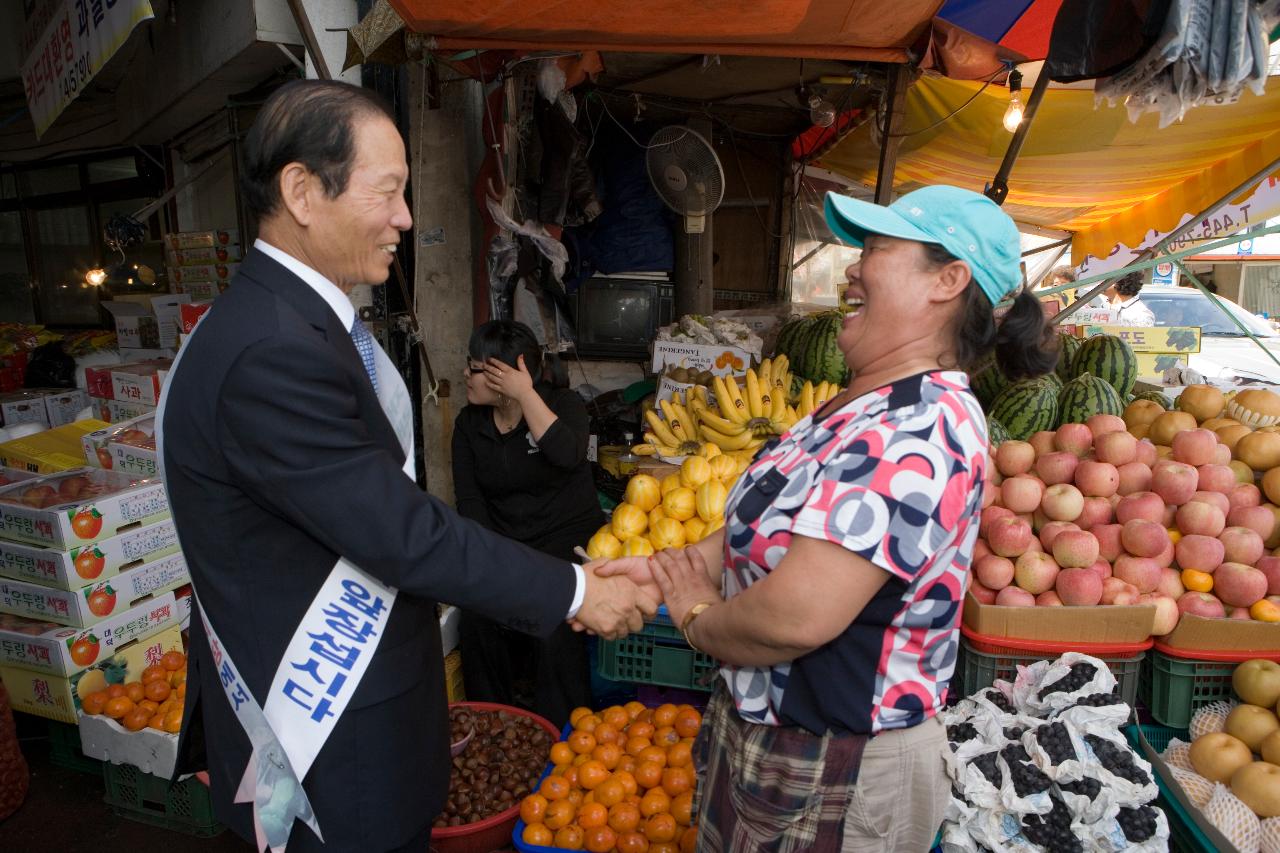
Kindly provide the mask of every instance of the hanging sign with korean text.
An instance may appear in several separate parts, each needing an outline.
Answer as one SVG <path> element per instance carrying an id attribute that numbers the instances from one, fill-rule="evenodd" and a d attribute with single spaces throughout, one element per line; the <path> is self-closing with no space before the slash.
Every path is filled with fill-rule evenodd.
<path id="1" fill-rule="evenodd" d="M 23 86 L 37 135 L 41 137 L 60 114 L 88 84 L 125 42 L 138 24 L 155 17 L 149 0 L 60 0 L 41 35 L 33 44 L 22 65 Z"/>

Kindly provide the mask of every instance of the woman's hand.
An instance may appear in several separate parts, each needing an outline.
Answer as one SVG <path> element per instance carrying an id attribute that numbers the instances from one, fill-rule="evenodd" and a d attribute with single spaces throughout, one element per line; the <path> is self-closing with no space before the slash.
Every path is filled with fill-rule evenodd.
<path id="1" fill-rule="evenodd" d="M 533 389 L 533 379 L 525 366 L 523 356 L 518 356 L 515 368 L 495 358 L 490 358 L 486 363 L 484 368 L 486 381 L 490 389 L 523 404 Z"/>
<path id="2" fill-rule="evenodd" d="M 701 603 L 716 603 L 724 601 L 719 590 L 710 582 L 704 557 L 696 548 L 666 549 L 650 557 L 650 569 L 662 593 L 672 621 L 677 626 L 682 626 L 690 608 Z"/>

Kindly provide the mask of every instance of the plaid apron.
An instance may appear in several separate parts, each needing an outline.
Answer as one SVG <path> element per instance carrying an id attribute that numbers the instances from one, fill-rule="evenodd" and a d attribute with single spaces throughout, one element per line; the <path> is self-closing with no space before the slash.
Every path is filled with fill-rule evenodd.
<path id="1" fill-rule="evenodd" d="M 840 853 L 844 824 L 868 735 L 815 735 L 796 727 L 769 726 L 746 722 L 739 716 L 725 687 L 720 681 L 708 705 L 702 728 L 694 745 L 694 762 L 700 778 L 693 805 L 698 825 L 697 851 L 706 853 Z"/>

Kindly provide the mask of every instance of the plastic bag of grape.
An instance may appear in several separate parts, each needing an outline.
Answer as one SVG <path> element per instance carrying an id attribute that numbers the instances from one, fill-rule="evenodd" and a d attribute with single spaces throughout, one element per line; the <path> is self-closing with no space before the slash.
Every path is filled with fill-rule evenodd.
<path id="1" fill-rule="evenodd" d="M 1113 818 L 1091 824 L 1088 828 L 1087 849 L 1107 852 L 1124 851 L 1131 853 L 1158 853 L 1168 850 L 1169 828 L 1166 816 L 1162 810 L 1145 804 L 1135 807 L 1121 807 Z"/>
<path id="2" fill-rule="evenodd" d="M 963 795 L 963 802 L 977 808 L 989 809 L 1002 807 L 1001 791 L 1004 783 L 1004 772 L 998 763 L 999 749 L 983 741 L 975 740 L 961 744 L 955 753 L 947 757 L 948 774 L 953 784 Z"/>
<path id="3" fill-rule="evenodd" d="M 1088 696 L 1113 693 L 1117 682 L 1104 662 L 1096 658 L 1076 653 L 1067 653 L 1053 661 L 1038 661 L 1026 667 L 1021 667 L 1012 687 L 1012 700 L 1018 709 L 1036 716 L 1045 716 L 1074 706 Z"/>
<path id="4" fill-rule="evenodd" d="M 1020 738 L 1004 744 L 1000 749 L 998 763 L 1002 772 L 1001 802 L 1006 810 L 1018 816 L 1033 814 L 1048 814 L 1054 805 L 1051 793 L 1053 782 L 1032 760 Z"/>
<path id="5" fill-rule="evenodd" d="M 988 813 L 970 826 L 970 831 L 985 848 L 1000 853 L 1004 851 L 1066 853 L 1085 853 L 1091 849 L 1085 840 L 1089 833 L 1072 815 L 1060 797 L 1052 791 L 1049 795 L 1050 809 L 1043 814 Z"/>
<path id="6" fill-rule="evenodd" d="M 1086 769 L 1085 762 L 1086 750 L 1074 727 L 1061 720 L 1039 721 L 1022 736 L 1021 742 L 1035 764 L 1054 782 L 1075 782 L 1084 778 Z"/>
<path id="7" fill-rule="evenodd" d="M 1089 760 L 1088 775 L 1096 777 L 1111 794 L 1116 803 L 1123 807 L 1135 808 L 1156 799 L 1158 792 L 1150 764 L 1136 753 L 1118 732 L 1104 730 L 1100 726 L 1091 731 L 1083 733 L 1082 737 Z"/>

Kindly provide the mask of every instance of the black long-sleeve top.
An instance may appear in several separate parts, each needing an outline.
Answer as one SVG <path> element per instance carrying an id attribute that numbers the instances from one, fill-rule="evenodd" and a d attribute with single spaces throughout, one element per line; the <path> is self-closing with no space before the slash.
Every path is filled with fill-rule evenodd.
<path id="1" fill-rule="evenodd" d="M 586 454 L 589 440 L 589 420 L 585 405 L 575 392 L 540 384 L 537 390 L 557 418 L 536 443 L 523 419 L 512 431 L 501 435 L 494 424 L 491 407 L 468 405 L 457 415 L 452 442 L 452 465 L 457 512 L 501 534 L 548 554 L 574 560 L 573 545 L 583 545 L 604 521 Z"/>

